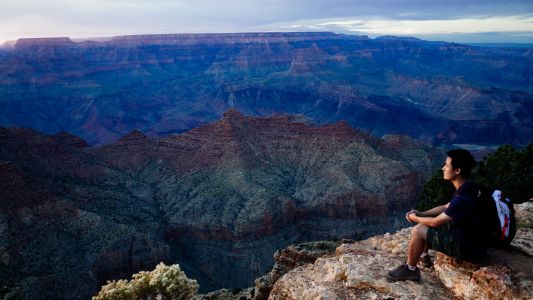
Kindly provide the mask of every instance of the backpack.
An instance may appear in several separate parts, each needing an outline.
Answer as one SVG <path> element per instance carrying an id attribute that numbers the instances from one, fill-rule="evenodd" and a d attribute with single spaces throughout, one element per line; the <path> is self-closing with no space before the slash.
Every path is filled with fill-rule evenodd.
<path id="1" fill-rule="evenodd" d="M 505 248 L 511 243 L 516 233 L 516 225 L 515 212 L 513 204 L 509 199 L 505 197 L 501 190 L 487 187 L 481 187 L 478 192 L 478 198 L 482 215 L 483 239 L 486 243 L 486 246 L 492 248 Z"/>

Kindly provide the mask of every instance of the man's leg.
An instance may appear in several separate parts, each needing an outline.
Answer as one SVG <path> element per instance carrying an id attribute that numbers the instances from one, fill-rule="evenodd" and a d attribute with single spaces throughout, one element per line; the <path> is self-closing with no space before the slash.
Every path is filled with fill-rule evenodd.
<path id="1" fill-rule="evenodd" d="M 412 231 L 411 238 L 409 243 L 408 254 L 407 264 L 412 267 L 415 267 L 417 264 L 421 254 L 426 250 L 427 252 L 427 247 L 426 242 L 428 227 L 422 224 L 417 224 Z"/>
<path id="2" fill-rule="evenodd" d="M 417 224 L 412 231 L 407 255 L 408 257 L 407 264 L 403 264 L 392 270 L 387 273 L 387 279 L 390 281 L 398 281 L 405 280 L 420 281 L 421 277 L 420 274 L 420 270 L 416 266 L 420 256 L 424 251 L 426 247 L 426 242 L 428 227 L 421 224 Z"/>
<path id="3" fill-rule="evenodd" d="M 427 235 L 426 234 L 426 239 L 424 251 L 421 255 L 419 260 L 418 263 L 420 265 L 424 267 L 425 268 L 430 268 L 432 265 L 433 267 L 433 262 L 430 257 L 428 252 L 429 248 L 429 244 Z"/>

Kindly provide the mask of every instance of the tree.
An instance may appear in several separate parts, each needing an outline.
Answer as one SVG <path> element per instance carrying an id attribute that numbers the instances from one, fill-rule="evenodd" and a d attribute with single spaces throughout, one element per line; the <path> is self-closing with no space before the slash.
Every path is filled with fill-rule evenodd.
<path id="1" fill-rule="evenodd" d="M 497 188 L 503 191 L 506 196 L 514 203 L 521 203 L 528 200 L 533 197 L 533 146 L 529 144 L 521 150 L 516 150 L 510 145 L 504 145 L 500 147 L 493 153 L 485 157 L 476 167 L 473 174 L 476 182 L 482 185 Z"/>

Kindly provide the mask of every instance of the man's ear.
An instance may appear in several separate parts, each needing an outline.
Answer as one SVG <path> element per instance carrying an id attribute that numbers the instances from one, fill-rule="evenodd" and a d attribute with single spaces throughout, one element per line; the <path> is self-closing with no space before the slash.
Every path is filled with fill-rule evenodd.
<path id="1" fill-rule="evenodd" d="M 460 175 L 461 171 L 461 168 L 458 168 L 454 170 L 454 171 L 456 175 Z"/>

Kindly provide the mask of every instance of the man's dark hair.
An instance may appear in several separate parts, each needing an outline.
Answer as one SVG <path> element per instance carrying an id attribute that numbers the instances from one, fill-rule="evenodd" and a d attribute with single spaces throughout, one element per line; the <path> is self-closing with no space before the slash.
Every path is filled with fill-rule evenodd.
<path id="1" fill-rule="evenodd" d="M 461 171 L 460 173 L 463 178 L 470 178 L 471 172 L 476 162 L 472 155 L 469 151 L 462 149 L 455 149 L 447 152 L 447 156 L 451 158 L 452 169 L 456 170 L 460 167 Z"/>

